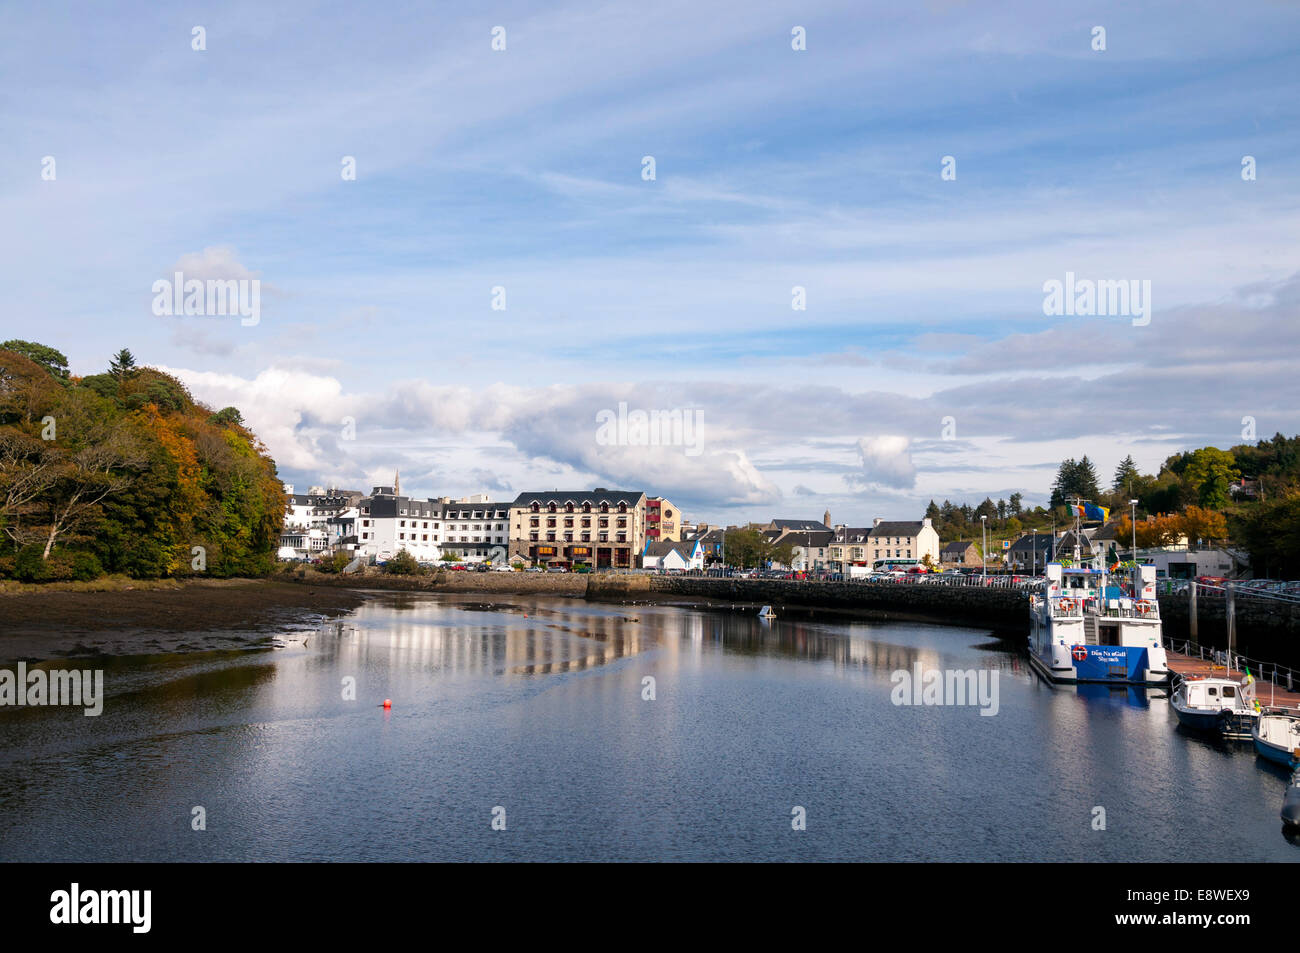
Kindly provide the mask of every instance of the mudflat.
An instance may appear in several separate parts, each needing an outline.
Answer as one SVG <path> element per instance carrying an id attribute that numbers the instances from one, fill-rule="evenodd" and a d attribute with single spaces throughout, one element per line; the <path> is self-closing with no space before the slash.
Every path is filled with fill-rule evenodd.
<path id="1" fill-rule="evenodd" d="M 235 579 L 158 583 L 141 582 L 130 586 L 99 591 L 30 586 L 0 592 L 0 662 L 103 655 L 132 655 L 247 648 L 272 644 L 277 635 L 310 631 L 326 620 L 347 613 L 366 600 L 367 594 L 345 588 L 319 587 L 272 580 Z"/>

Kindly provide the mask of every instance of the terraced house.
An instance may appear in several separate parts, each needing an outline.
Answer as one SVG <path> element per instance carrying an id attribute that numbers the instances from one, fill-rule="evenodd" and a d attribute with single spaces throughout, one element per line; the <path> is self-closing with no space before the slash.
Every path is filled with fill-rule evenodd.
<path id="1" fill-rule="evenodd" d="M 510 551 L 520 553 L 536 564 L 547 566 L 610 568 L 635 568 L 645 547 L 647 499 L 644 492 L 597 488 L 593 490 L 560 491 L 520 494 L 510 508 Z"/>
<path id="2" fill-rule="evenodd" d="M 830 567 L 836 571 L 845 572 L 849 566 L 870 566 L 869 547 L 870 527 L 849 527 L 840 525 L 835 528 L 833 537 L 828 547 Z"/>

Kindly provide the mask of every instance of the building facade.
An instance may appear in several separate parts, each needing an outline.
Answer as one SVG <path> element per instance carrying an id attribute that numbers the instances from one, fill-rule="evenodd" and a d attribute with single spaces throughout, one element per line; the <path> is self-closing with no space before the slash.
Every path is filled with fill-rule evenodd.
<path id="1" fill-rule="evenodd" d="M 680 510 L 663 497 L 646 497 L 646 538 L 653 542 L 668 541 L 675 542 L 682 540 L 682 523 Z"/>
<path id="2" fill-rule="evenodd" d="M 604 568 L 635 568 L 646 544 L 646 495 L 642 492 L 597 488 L 593 490 L 560 491 L 520 494 L 509 508 L 509 534 L 512 548 L 527 555 L 528 560 L 538 565 Z"/>
<path id="3" fill-rule="evenodd" d="M 930 518 L 914 521 L 886 521 L 877 517 L 870 532 L 868 547 L 873 568 L 883 568 L 893 565 L 904 566 L 923 562 L 927 556 L 935 566 L 939 563 L 939 538 Z"/>

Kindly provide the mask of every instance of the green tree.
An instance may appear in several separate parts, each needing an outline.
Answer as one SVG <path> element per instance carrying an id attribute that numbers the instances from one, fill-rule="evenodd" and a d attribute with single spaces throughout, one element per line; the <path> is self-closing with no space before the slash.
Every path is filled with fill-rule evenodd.
<path id="1" fill-rule="evenodd" d="M 1182 473 L 1182 482 L 1201 506 L 1212 509 L 1220 509 L 1229 503 L 1229 484 L 1240 476 L 1233 454 L 1211 447 L 1195 450 L 1187 461 Z"/>
<path id="2" fill-rule="evenodd" d="M 209 422 L 222 426 L 244 426 L 242 415 L 237 408 L 231 406 L 225 408 L 209 417 Z"/>
<path id="3" fill-rule="evenodd" d="M 0 350 L 6 350 L 20 354 L 43 368 L 56 378 L 66 380 L 69 376 L 67 357 L 63 353 L 51 347 L 34 342 L 12 339 L 0 344 Z"/>
<path id="4" fill-rule="evenodd" d="M 137 370 L 136 361 L 129 349 L 122 348 L 113 358 L 110 364 L 109 374 L 114 377 L 121 383 L 134 377 Z"/>
<path id="5" fill-rule="evenodd" d="M 415 557 L 403 548 L 395 555 L 386 561 L 383 568 L 385 572 L 392 574 L 409 575 L 418 573 L 420 568 Z"/>
<path id="6" fill-rule="evenodd" d="M 1125 493 L 1132 499 L 1132 494 L 1137 490 L 1140 474 L 1132 457 L 1128 455 L 1117 467 L 1112 482 L 1112 489 L 1117 493 Z"/>

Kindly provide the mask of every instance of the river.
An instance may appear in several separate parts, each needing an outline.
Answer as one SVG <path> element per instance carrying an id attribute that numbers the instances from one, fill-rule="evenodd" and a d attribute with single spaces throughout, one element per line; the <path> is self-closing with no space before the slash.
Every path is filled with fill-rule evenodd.
<path id="1" fill-rule="evenodd" d="M 1184 732 L 1160 692 L 1047 687 L 1012 648 L 979 629 L 915 623 L 760 621 L 747 612 L 519 596 L 492 605 L 449 595 L 382 593 L 350 615 L 313 633 L 289 632 L 271 649 L 79 660 L 75 667 L 104 669 L 107 696 L 100 717 L 58 707 L 0 709 L 0 861 L 378 861 L 467 860 L 1296 861 L 1300 848 L 1282 836 L 1278 814 L 1286 777 L 1258 761 L 1248 745 L 1221 745 Z M 897 672 L 913 672 L 980 671 L 997 704 L 898 705 Z"/>

